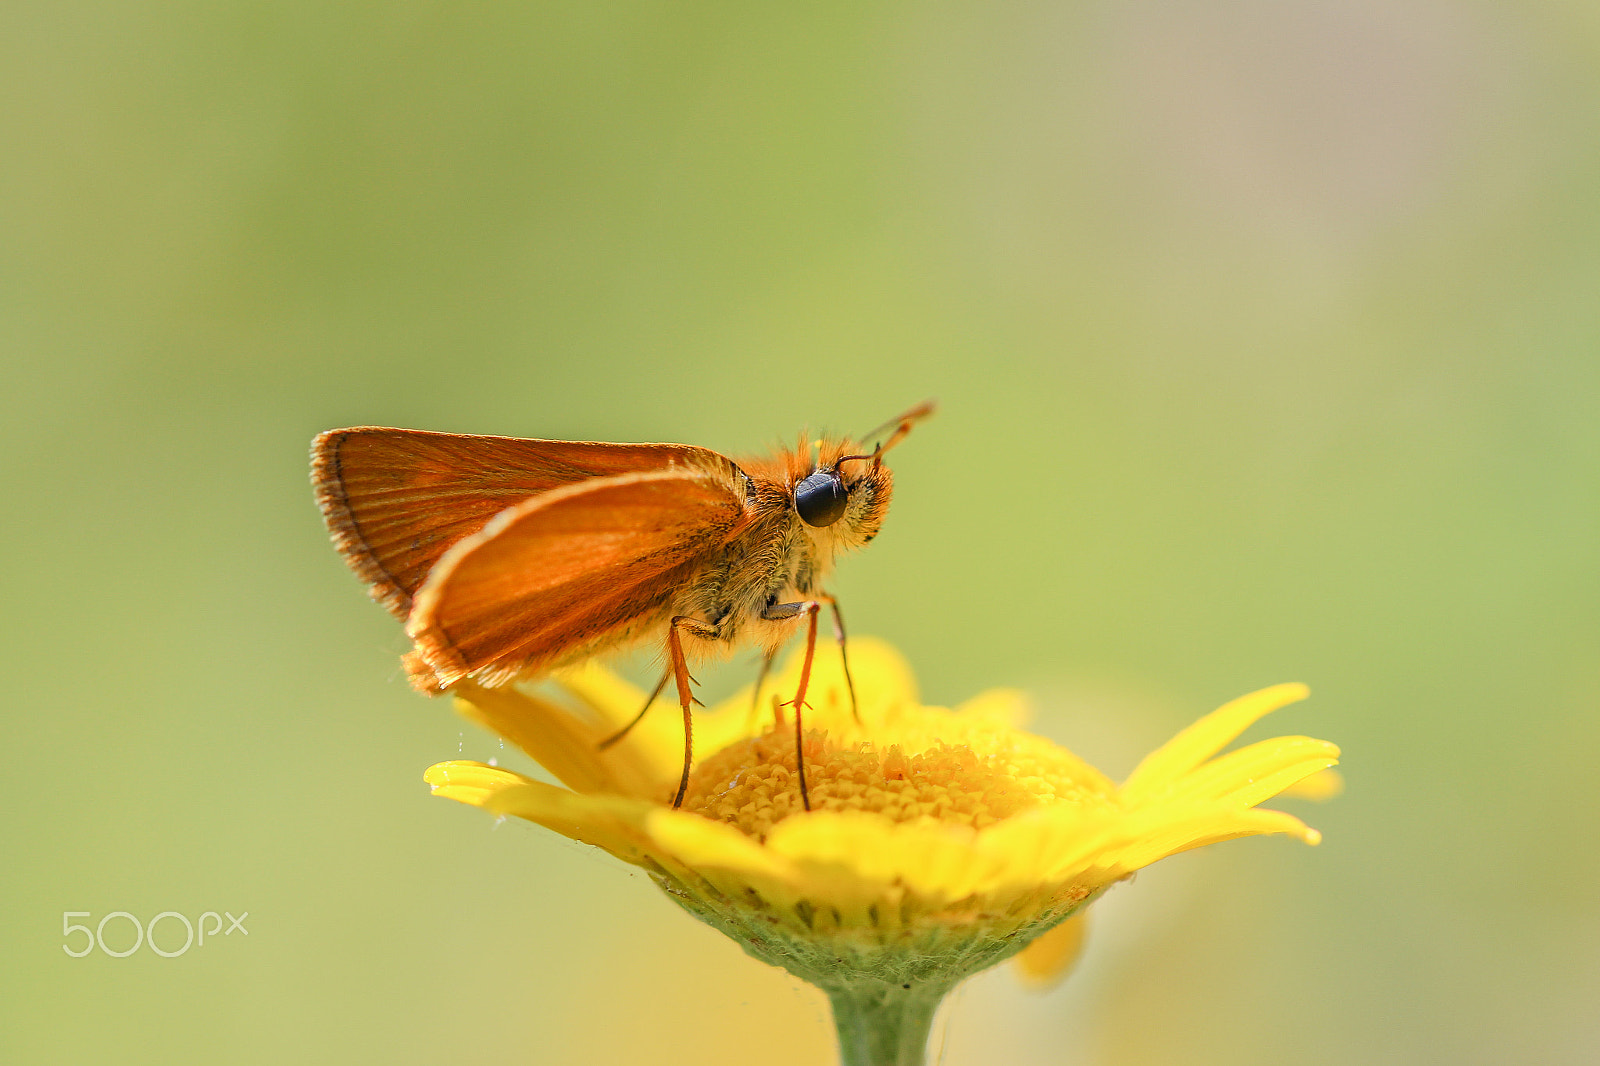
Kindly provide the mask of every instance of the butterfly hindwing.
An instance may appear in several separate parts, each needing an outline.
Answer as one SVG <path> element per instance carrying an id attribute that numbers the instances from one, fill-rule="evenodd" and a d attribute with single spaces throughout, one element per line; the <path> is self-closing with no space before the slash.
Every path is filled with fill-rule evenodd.
<path id="1" fill-rule="evenodd" d="M 668 470 L 590 479 L 544 493 L 505 511 L 443 554 L 417 593 L 406 631 L 442 686 L 471 674 L 490 684 L 541 669 L 627 635 L 634 628 L 658 619 L 672 597 L 732 535 L 746 514 L 736 478 L 692 470 Z"/>

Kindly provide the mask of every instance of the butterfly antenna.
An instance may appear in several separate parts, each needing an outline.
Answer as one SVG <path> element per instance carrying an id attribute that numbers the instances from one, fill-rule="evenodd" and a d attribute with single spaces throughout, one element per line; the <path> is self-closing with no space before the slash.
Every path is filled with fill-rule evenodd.
<path id="1" fill-rule="evenodd" d="M 890 438 L 880 446 L 879 452 L 886 452 L 901 440 L 907 434 L 914 423 L 925 419 L 934 413 L 937 406 L 936 401 L 930 399 L 889 420 L 856 439 L 864 442 L 875 438 L 893 429 Z"/>

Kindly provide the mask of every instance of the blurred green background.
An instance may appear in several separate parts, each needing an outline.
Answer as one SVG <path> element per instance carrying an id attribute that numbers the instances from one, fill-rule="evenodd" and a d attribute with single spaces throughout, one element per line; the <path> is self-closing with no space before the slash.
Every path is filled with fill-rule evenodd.
<path id="1" fill-rule="evenodd" d="M 1253 733 L 1308 732 L 1345 746 L 1348 794 L 1300 812 L 1327 834 L 1323 848 L 1247 840 L 1161 863 L 1098 904 L 1085 961 L 1060 989 L 1029 994 L 1002 968 L 958 992 L 940 1030 L 945 1064 L 1587 1063 L 1600 1059 L 1600 787 L 1600 8 L 1585 3 L 1413 0 L 955 4 L 9 3 L 0 10 L 0 262 L 9 795 L 0 819 L 0 1059 L 18 1062 L 830 1062 L 826 1002 L 679 913 L 638 873 L 575 843 L 430 798 L 419 774 L 442 758 L 510 756 L 403 683 L 400 633 L 331 551 L 306 484 L 306 443 L 322 428 L 367 423 L 558 438 L 685 441 L 741 455 L 810 428 L 860 431 L 930 395 L 943 409 L 896 453 L 897 497 L 883 536 L 835 580 L 853 629 L 898 642 L 935 703 L 1015 684 L 1037 693 L 1040 729 L 1122 776 L 1146 750 L 1224 699 L 1281 680 L 1306 680 L 1316 694 Z M 246 928 L 175 958 L 63 954 L 61 913 L 249 911 Z M 714 692 L 748 679 L 748 654 L 711 673 Z"/>

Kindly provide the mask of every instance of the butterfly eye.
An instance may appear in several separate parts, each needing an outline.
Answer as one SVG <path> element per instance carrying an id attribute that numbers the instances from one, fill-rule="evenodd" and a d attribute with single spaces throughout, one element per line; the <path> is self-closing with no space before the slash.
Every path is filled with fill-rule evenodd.
<path id="1" fill-rule="evenodd" d="M 802 520 L 812 527 L 826 527 L 838 521 L 844 513 L 848 502 L 848 494 L 841 477 L 836 471 L 824 469 L 814 472 L 796 484 L 794 491 L 795 508 Z"/>

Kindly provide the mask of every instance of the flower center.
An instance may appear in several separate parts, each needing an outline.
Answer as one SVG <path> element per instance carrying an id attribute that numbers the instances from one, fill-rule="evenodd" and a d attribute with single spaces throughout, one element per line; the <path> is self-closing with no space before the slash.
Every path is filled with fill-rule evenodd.
<path id="1" fill-rule="evenodd" d="M 825 730 L 807 730 L 804 752 L 807 789 L 812 810 L 853 810 L 875 812 L 897 822 L 928 819 L 980 829 L 1035 805 L 1084 800 L 1100 790 L 1080 777 L 1078 760 L 1045 741 L 1009 728 L 951 729 L 947 711 L 941 732 L 957 734 L 945 739 L 930 736 L 902 721 L 891 733 L 899 742 L 880 746 L 871 738 L 836 744 Z M 798 785 L 793 727 L 778 726 L 759 736 L 739 741 L 704 759 L 695 769 L 683 808 L 731 824 L 760 841 L 781 820 L 804 811 Z"/>

